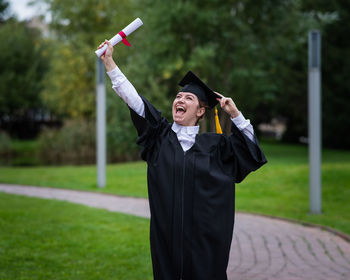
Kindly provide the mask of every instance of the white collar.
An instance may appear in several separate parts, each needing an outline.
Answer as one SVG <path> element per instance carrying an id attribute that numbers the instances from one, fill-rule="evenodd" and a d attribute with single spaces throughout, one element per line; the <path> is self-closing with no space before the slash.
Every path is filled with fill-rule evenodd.
<path id="1" fill-rule="evenodd" d="M 172 129 L 176 134 L 180 132 L 188 134 L 198 134 L 199 130 L 199 126 L 184 126 L 180 125 L 175 122 L 174 122 L 172 126 Z"/>

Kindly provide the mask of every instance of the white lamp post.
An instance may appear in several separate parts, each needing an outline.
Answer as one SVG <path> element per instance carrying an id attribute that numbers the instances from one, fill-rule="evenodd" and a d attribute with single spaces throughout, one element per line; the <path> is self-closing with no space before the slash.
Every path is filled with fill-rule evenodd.
<path id="1" fill-rule="evenodd" d="M 310 30 L 308 38 L 308 63 L 309 67 L 308 76 L 308 117 L 309 121 L 308 125 L 309 151 L 309 175 L 310 197 L 310 213 L 317 214 L 321 213 L 322 202 L 321 171 L 321 70 L 321 35 L 319 30 Z"/>
<path id="2" fill-rule="evenodd" d="M 97 57 L 96 64 L 96 109 L 97 113 L 96 128 L 96 139 L 97 161 L 97 186 L 100 188 L 105 187 L 106 183 L 106 97 L 105 78 L 105 74 L 103 62 Z"/>

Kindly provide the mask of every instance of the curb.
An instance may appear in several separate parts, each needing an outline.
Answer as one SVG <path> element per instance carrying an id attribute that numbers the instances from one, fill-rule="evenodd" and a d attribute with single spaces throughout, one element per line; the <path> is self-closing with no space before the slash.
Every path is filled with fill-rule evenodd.
<path id="1" fill-rule="evenodd" d="M 322 225 L 318 224 L 315 224 L 307 222 L 289 218 L 283 217 L 274 216 L 266 214 L 257 213 L 253 212 L 241 211 L 236 211 L 236 213 L 250 214 L 251 215 L 264 217 L 288 222 L 301 225 L 304 226 L 313 228 L 317 228 L 331 233 L 337 236 L 350 243 L 350 235 L 347 234 L 327 226 Z"/>

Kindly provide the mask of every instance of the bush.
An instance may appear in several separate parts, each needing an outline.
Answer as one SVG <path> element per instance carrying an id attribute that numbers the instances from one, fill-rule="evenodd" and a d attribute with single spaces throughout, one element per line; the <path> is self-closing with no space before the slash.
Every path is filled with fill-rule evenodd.
<path id="1" fill-rule="evenodd" d="M 44 164 L 94 164 L 96 157 L 96 129 L 95 120 L 89 121 L 81 119 L 79 120 L 67 120 L 60 129 L 44 129 L 41 133 L 39 139 L 39 144 L 40 158 Z M 129 109 L 125 104 L 114 92 L 109 86 L 107 89 L 107 129 L 106 133 L 107 143 L 107 160 L 109 163 L 116 162 L 130 161 L 139 159 L 139 148 L 136 143 L 137 134 L 130 117 Z"/>
<path id="2" fill-rule="evenodd" d="M 44 129 L 41 133 L 39 139 L 39 155 L 43 164 L 90 164 L 95 163 L 95 159 L 96 155 L 95 150 L 95 122 L 83 120 L 67 120 L 61 129 Z"/>
<path id="3" fill-rule="evenodd" d="M 137 135 L 136 129 L 133 125 L 130 115 L 129 109 L 124 102 L 111 88 L 112 87 L 107 87 L 107 138 L 107 158 L 109 162 L 118 162 L 136 160 L 140 159 L 139 154 L 139 148 L 136 143 Z"/>
<path id="4" fill-rule="evenodd" d="M 0 131 L 0 156 L 1 160 L 0 162 L 1 164 L 6 163 L 6 161 L 10 158 L 11 152 L 11 140 L 7 133 L 3 131 Z"/>
<path id="5" fill-rule="evenodd" d="M 11 145 L 11 154 L 10 159 L 7 163 L 13 166 L 35 166 L 40 165 L 42 164 L 38 156 L 38 141 L 36 140 L 13 140 L 12 138 Z"/>
<path id="6" fill-rule="evenodd" d="M 7 133 L 3 131 L 0 131 L 0 165 L 23 166 L 34 166 L 42 164 L 38 157 L 38 146 L 36 140 L 19 140 L 11 139 Z"/>

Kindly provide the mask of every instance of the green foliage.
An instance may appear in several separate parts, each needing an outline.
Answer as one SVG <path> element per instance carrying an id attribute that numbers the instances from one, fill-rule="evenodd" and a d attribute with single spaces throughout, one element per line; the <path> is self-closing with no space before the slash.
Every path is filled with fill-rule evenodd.
<path id="1" fill-rule="evenodd" d="M 96 132 L 95 121 L 89 121 L 82 119 L 73 119 L 65 121 L 64 125 L 59 129 L 44 129 L 40 135 L 38 147 L 40 162 L 44 164 L 91 164 L 96 162 Z M 108 162 L 127 161 L 138 159 L 138 155 L 139 149 L 135 143 L 136 133 L 129 119 L 130 118 L 129 111 L 122 101 L 117 100 L 119 107 L 112 103 L 108 103 L 108 106 L 114 106 L 113 111 L 109 110 L 111 116 L 108 122 L 107 133 L 107 158 Z"/>
<path id="2" fill-rule="evenodd" d="M 124 101 L 108 86 L 107 93 L 107 156 L 109 162 L 115 162 L 135 160 L 139 159 L 139 148 L 136 143 L 137 135 L 136 130 L 134 127 L 130 118 L 130 113 L 128 108 Z"/>
<path id="3" fill-rule="evenodd" d="M 177 82 L 190 69 L 197 73 L 215 90 L 233 98 L 239 108 L 256 126 L 260 123 L 270 121 L 272 117 L 281 117 L 287 121 L 287 130 L 283 140 L 297 142 L 300 136 L 307 136 L 307 31 L 318 27 L 325 32 L 323 36 L 324 56 L 323 60 L 324 70 L 323 77 L 324 143 L 328 146 L 348 148 L 350 137 L 343 137 L 338 132 L 350 122 L 345 114 L 348 110 L 348 86 L 346 80 L 348 60 L 348 39 L 343 36 L 346 31 L 350 8 L 346 1 L 319 1 L 316 6 L 313 0 L 266 1 L 240 0 L 169 1 L 153 0 L 140 1 L 92 0 L 73 1 L 63 0 L 36 0 L 48 4 L 53 19 L 51 25 L 54 35 L 49 55 L 51 66 L 45 78 L 45 89 L 42 96 L 45 104 L 55 113 L 64 118 L 84 118 L 90 120 L 95 117 L 95 55 L 93 51 L 100 42 L 111 37 L 138 15 L 144 23 L 140 30 L 130 36 L 132 47 L 128 48 L 120 44 L 115 49 L 114 56 L 117 63 L 136 88 L 139 93 L 145 96 L 171 121 L 171 103 L 178 89 Z M 129 159 L 134 158 L 136 149 L 134 144 L 135 132 L 131 125 L 128 112 L 118 99 L 112 98 L 109 90 L 108 109 L 108 139 L 110 160 Z M 226 114 L 220 112 L 221 122 L 227 131 L 230 122 Z"/>
<path id="4" fill-rule="evenodd" d="M 0 131 L 0 165 L 9 166 L 7 165 L 14 166 L 30 166 L 39 165 L 40 163 L 38 156 L 38 148 L 37 141 L 29 141 L 31 140 L 22 141 L 11 139 L 9 135 L 5 131 Z"/>
<path id="5" fill-rule="evenodd" d="M 4 0 L 0 0 L 0 23 L 2 23 L 5 19 L 6 15 L 7 15 L 9 10 L 8 9 L 9 5 L 8 1 Z"/>
<path id="6" fill-rule="evenodd" d="M 43 0 L 35 2 L 46 2 L 52 15 L 52 21 L 50 26 L 55 33 L 56 38 L 52 41 L 50 52 L 51 66 L 46 76 L 45 87 L 43 94 L 43 100 L 53 112 L 65 118 L 82 118 L 92 119 L 95 115 L 95 68 L 96 56 L 94 51 L 101 41 L 112 36 L 120 28 L 129 21 L 131 16 L 130 9 L 131 4 L 127 1 L 115 1 L 107 0 L 99 1 L 95 0 L 73 1 Z"/>
<path id="7" fill-rule="evenodd" d="M 37 108 L 41 106 L 40 98 L 39 94 L 42 88 L 42 79 L 47 67 L 47 62 L 43 50 L 43 45 L 41 41 L 40 36 L 37 30 L 29 28 L 23 23 L 13 20 L 9 20 L 0 26 L 0 58 L 0 119 L 6 116 L 12 118 L 25 116 L 29 109 Z"/>
<path id="8" fill-rule="evenodd" d="M 0 154 L 3 158 L 3 156 L 8 156 L 10 154 L 11 148 L 11 139 L 7 133 L 3 131 L 0 130 Z"/>
<path id="9" fill-rule="evenodd" d="M 326 20 L 316 21 L 314 14 L 302 11 L 301 1 L 222 1 L 172 1 L 148 0 L 144 19 L 145 25 L 139 54 L 135 55 L 137 62 L 135 66 L 126 65 L 132 76 L 132 80 L 137 86 L 147 92 L 146 96 L 154 103 L 159 103 L 162 109 L 166 114 L 178 89 L 177 84 L 181 77 L 190 69 L 199 75 L 215 90 L 233 98 L 240 109 L 256 124 L 267 121 L 276 116 L 284 117 L 288 122 L 289 134 L 296 135 L 294 140 L 306 132 L 306 100 L 305 95 L 307 83 L 306 53 L 307 30 L 322 25 Z M 227 114 L 221 114 L 221 121 L 226 122 Z M 137 76 L 146 76 L 143 80 Z M 292 103 L 297 105 L 291 109 Z"/>
<path id="10" fill-rule="evenodd" d="M 350 85 L 348 81 L 350 61 L 350 38 L 346 35 L 350 27 L 350 2 L 341 0 L 333 1 L 327 1 L 321 0 L 318 4 L 316 8 L 311 1 L 305 1 L 307 9 L 313 8 L 318 13 L 322 13 L 326 14 L 330 17 L 335 19 L 323 29 L 322 38 L 322 100 L 323 144 L 326 146 L 349 149 L 350 145 L 350 130 L 345 128 L 350 127 L 350 120 L 348 116 L 350 109 Z"/>
<path id="11" fill-rule="evenodd" d="M 49 4 L 53 19 L 51 27 L 56 33 L 61 42 L 52 41 L 51 66 L 46 78 L 45 89 L 42 96 L 45 103 L 51 110 L 64 118 L 83 118 L 91 121 L 95 116 L 95 71 L 96 57 L 94 51 L 101 41 L 112 36 L 130 22 L 132 18 L 132 3 L 128 1 L 112 1 L 108 0 L 100 1 L 91 0 L 75 2 L 73 1 L 44 1 Z M 111 89 L 109 83 L 107 101 L 107 137 L 108 161 L 132 160 L 137 157 L 138 151 L 135 143 L 136 133 L 131 123 L 128 110 Z M 127 48 L 115 51 L 122 57 L 127 57 Z"/>
<path id="12" fill-rule="evenodd" d="M 91 49 L 87 46 L 82 45 L 78 48 L 73 48 L 70 43 L 64 42 L 61 43 L 57 42 L 50 47 L 50 68 L 46 75 L 45 82 L 45 88 L 42 94 L 42 98 L 47 107 L 60 116 L 68 118 L 85 118 L 90 119 L 94 116 L 95 108 L 95 86 L 94 73 L 91 67 L 94 61 L 91 55 Z"/>
<path id="13" fill-rule="evenodd" d="M 120 214 L 59 201 L 38 199 L 0 193 L 0 200 L 0 279 L 21 279 L 25 280 L 34 279 L 51 279 L 64 280 L 68 279 L 83 280 L 129 279 L 138 280 L 152 280 L 152 269 L 148 236 L 149 220 Z"/>
<path id="14" fill-rule="evenodd" d="M 9 157 L 7 162 L 3 163 L 7 165 L 18 166 L 36 166 L 42 164 L 38 156 L 38 141 L 34 140 L 12 140 L 11 143 L 11 156 Z"/>
<path id="15" fill-rule="evenodd" d="M 95 123 L 77 119 L 75 120 L 67 120 L 61 129 L 47 129 L 42 132 L 39 138 L 39 155 L 43 163 L 48 164 L 77 163 L 75 164 L 90 163 L 95 163 Z"/>
<path id="16" fill-rule="evenodd" d="M 97 47 L 97 43 L 106 38 L 106 35 L 110 36 L 118 31 L 118 27 L 121 27 L 129 22 L 132 15 L 132 9 L 133 5 L 132 1 L 122 0 L 123 1 L 109 0 L 83 0 L 79 1 L 61 0 L 37 0 L 36 3 L 44 2 L 48 4 L 52 16 L 51 27 L 54 30 L 61 40 L 68 41 L 74 46 L 82 42 L 90 47 Z M 91 55 L 94 55 L 92 51 Z"/>

